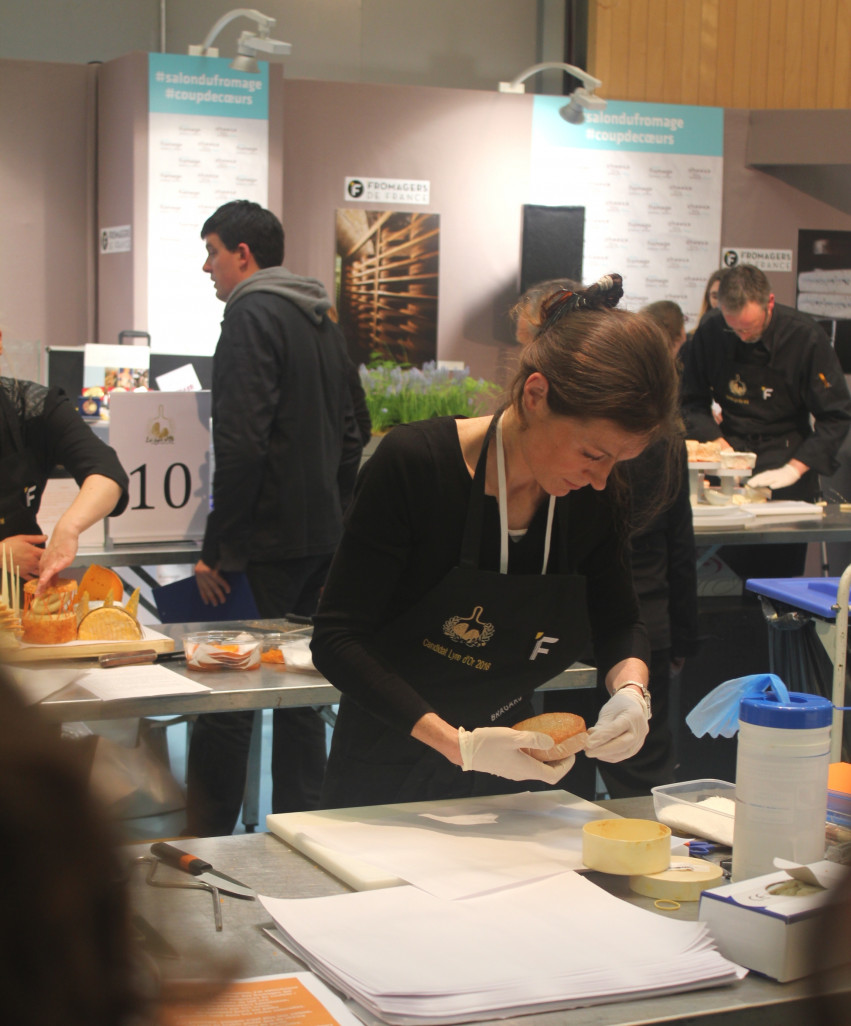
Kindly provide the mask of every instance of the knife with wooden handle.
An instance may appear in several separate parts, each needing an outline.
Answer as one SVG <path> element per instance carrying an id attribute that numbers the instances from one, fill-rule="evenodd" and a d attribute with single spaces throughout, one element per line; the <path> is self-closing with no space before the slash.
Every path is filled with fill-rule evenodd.
<path id="1" fill-rule="evenodd" d="M 101 655 L 98 660 L 100 668 L 109 668 L 132 665 L 151 664 L 160 662 L 181 660 L 185 658 L 185 652 L 177 652 L 159 653 L 150 649 L 127 652 L 123 652 Z"/>

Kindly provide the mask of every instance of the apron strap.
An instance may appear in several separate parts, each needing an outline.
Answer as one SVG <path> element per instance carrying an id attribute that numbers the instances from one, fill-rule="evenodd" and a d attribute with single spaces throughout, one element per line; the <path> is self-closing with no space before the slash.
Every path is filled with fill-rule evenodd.
<path id="1" fill-rule="evenodd" d="M 508 533 L 507 488 L 503 439 L 502 416 L 500 413 L 496 428 L 497 448 L 498 494 L 498 502 L 500 526 L 500 573 L 508 573 Z M 549 560 L 553 519 L 555 504 L 555 496 L 551 495 L 548 502 L 547 522 L 545 532 L 544 551 L 541 574 L 546 574 L 547 566 Z"/>
<path id="2" fill-rule="evenodd" d="M 495 431 L 497 418 L 501 415 L 503 409 L 499 409 L 492 419 L 485 437 L 475 471 L 469 499 L 464 533 L 459 563 L 461 567 L 477 568 L 478 564 L 484 515 L 484 494 L 488 446 Z"/>
<path id="3" fill-rule="evenodd" d="M 503 407 L 495 413 L 488 428 L 477 463 L 469 500 L 460 560 L 460 565 L 471 568 L 477 567 L 484 515 L 485 482 L 488 448 L 491 440 L 496 434 L 497 446 L 498 503 L 500 527 L 500 574 L 508 573 L 508 536 L 507 493 L 504 448 L 502 438 Z M 561 503 L 559 519 L 559 560 L 561 573 L 567 572 L 567 503 Z M 550 557 L 552 530 L 556 506 L 556 497 L 549 497 L 541 574 L 545 574 Z"/>

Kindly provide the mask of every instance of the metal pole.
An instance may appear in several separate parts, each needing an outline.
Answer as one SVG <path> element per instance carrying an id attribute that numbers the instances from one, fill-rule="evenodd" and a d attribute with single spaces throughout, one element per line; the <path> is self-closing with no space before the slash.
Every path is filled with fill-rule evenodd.
<path id="1" fill-rule="evenodd" d="M 841 762 L 843 714 L 841 708 L 845 703 L 849 594 L 851 590 L 851 565 L 849 565 L 840 578 L 837 593 L 836 635 L 835 644 L 832 702 L 834 706 L 831 739 L 831 762 Z"/>

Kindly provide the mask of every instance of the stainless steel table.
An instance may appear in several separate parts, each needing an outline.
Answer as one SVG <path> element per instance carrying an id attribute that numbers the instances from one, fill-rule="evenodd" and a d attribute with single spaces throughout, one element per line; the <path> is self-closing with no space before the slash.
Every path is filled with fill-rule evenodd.
<path id="1" fill-rule="evenodd" d="M 104 566 L 115 567 L 138 567 L 179 564 L 194 564 L 199 558 L 201 549 L 200 542 L 189 541 L 130 543 L 125 544 L 109 543 L 102 546 L 80 546 L 71 567 L 86 567 L 93 563 Z"/>
<path id="2" fill-rule="evenodd" d="M 229 671 L 201 672 L 190 670 L 182 660 L 166 663 L 171 670 L 211 688 L 209 692 L 161 697 L 125 698 L 107 701 L 95 699 L 79 686 L 72 684 L 40 703 L 44 715 L 53 722 L 108 720 L 149 716 L 193 714 L 239 710 L 333 705 L 339 701 L 340 692 L 318 673 L 286 670 L 274 664 L 264 664 L 256 671 Z M 265 631 L 286 630 L 298 636 L 308 630 L 283 620 L 260 620 L 210 623 L 156 625 L 154 629 L 175 638 L 178 652 L 182 647 L 182 635 L 189 630 L 242 628 L 247 630 L 258 629 Z M 596 680 L 596 669 L 577 664 L 544 685 L 544 689 L 586 687 L 594 687 Z M 64 661 L 61 666 L 73 665 L 72 661 Z"/>
<path id="3" fill-rule="evenodd" d="M 696 545 L 735 545 L 820 542 L 851 542 L 851 510 L 842 510 L 839 505 L 826 506 L 824 515 L 819 521 L 814 519 L 774 524 L 766 524 L 757 528 L 748 528 L 743 526 L 709 527 L 695 527 Z"/>
<path id="4" fill-rule="evenodd" d="M 215 934 L 210 895 L 205 892 L 155 889 L 144 884 L 144 868 L 134 869 L 131 899 L 135 907 L 177 951 L 180 957 L 159 962 L 166 978 L 202 976 L 211 956 L 236 959 L 241 976 L 288 973 L 304 968 L 263 935 L 259 926 L 272 923 L 260 904 L 223 896 L 223 932 Z M 813 979 L 781 984 L 751 974 L 741 983 L 734 986 L 500 1020 L 518 1026 L 637 1026 L 654 1023 L 710 1024 L 714 1026 L 796 1026 L 813 1020 L 805 1005 L 814 983 Z M 351 889 L 273 835 L 260 833 L 219 838 L 193 839 L 182 846 L 213 863 L 216 868 L 239 879 L 264 894 L 276 897 L 309 897 L 345 893 Z M 630 892 L 625 878 L 594 873 L 590 879 L 626 900 L 654 911 L 653 901 Z M 851 997 L 851 974 L 847 967 L 818 976 L 818 987 Z M 643 798 L 600 803 L 623 815 L 652 817 L 651 799 Z M 682 904 L 679 911 L 658 913 L 683 919 L 696 919 L 697 902 Z M 127 847 L 128 858 L 149 852 L 147 844 Z M 566 930 L 581 929 L 581 924 L 571 923 L 569 910 L 563 910 Z M 158 871 L 166 878 L 166 866 Z"/>
<path id="5" fill-rule="evenodd" d="M 756 545 L 798 543 L 830 543 L 851 541 L 851 510 L 843 510 L 837 505 L 828 505 L 822 519 L 764 525 L 757 528 L 747 528 L 743 526 L 728 526 L 721 528 L 709 526 L 694 526 L 695 542 L 698 553 L 697 562 L 698 568 L 716 554 L 719 548 L 728 545 Z"/>

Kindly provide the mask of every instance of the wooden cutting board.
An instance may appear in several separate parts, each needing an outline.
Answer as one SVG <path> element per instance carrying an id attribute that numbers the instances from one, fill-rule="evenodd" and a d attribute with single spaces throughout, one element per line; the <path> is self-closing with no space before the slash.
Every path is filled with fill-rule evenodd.
<path id="1" fill-rule="evenodd" d="M 42 645 L 22 643 L 19 648 L 4 650 L 3 655 L 7 661 L 15 663 L 63 660 L 81 658 L 96 658 L 104 654 L 149 649 L 160 653 L 173 651 L 175 647 L 174 639 L 153 630 L 144 625 L 142 639 L 111 641 L 106 640 L 76 641 L 50 645 Z"/>

